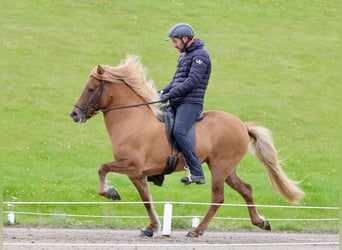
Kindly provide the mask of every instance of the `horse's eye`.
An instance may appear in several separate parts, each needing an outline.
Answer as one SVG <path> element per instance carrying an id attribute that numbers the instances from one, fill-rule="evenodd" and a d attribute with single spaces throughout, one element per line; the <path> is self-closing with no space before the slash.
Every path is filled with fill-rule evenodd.
<path id="1" fill-rule="evenodd" d="M 89 88 L 88 87 L 88 92 L 90 92 L 90 93 L 95 91 L 95 89 Z"/>

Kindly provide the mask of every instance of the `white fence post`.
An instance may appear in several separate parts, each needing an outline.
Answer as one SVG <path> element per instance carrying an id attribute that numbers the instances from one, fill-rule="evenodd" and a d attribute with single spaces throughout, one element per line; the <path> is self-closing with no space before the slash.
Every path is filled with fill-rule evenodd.
<path id="1" fill-rule="evenodd" d="M 199 225 L 200 220 L 199 217 L 195 216 L 197 217 L 193 217 L 192 220 L 192 227 L 195 228 Z"/>
<path id="2" fill-rule="evenodd" d="M 10 224 L 14 224 L 15 222 L 15 214 L 13 212 L 9 212 L 7 216 L 8 216 L 8 221 Z"/>
<path id="3" fill-rule="evenodd" d="M 163 235 L 166 236 L 170 236 L 171 232 L 172 216 L 172 204 L 168 203 L 165 203 L 164 205 L 164 209 L 163 226 Z"/>

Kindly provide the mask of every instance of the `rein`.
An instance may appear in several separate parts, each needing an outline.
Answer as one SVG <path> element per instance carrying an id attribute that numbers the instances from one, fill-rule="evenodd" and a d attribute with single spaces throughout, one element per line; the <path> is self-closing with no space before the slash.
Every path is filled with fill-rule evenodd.
<path id="1" fill-rule="evenodd" d="M 157 101 L 142 103 L 131 105 L 116 107 L 109 108 L 105 109 L 101 109 L 97 111 L 95 112 L 97 113 L 103 112 L 101 113 L 103 113 L 111 111 L 124 109 L 133 108 L 137 107 L 142 106 L 153 104 L 160 103 L 163 101 L 159 100 Z"/>

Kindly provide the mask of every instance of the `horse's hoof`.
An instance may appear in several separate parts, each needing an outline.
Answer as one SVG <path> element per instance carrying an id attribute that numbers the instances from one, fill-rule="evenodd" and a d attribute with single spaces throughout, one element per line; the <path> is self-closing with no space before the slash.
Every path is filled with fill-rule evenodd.
<path id="1" fill-rule="evenodd" d="M 138 236 L 143 237 L 152 237 L 153 235 L 153 231 L 148 229 L 143 229 L 140 231 L 140 235 Z"/>
<path id="2" fill-rule="evenodd" d="M 113 188 L 109 188 L 107 191 L 109 195 L 112 200 L 121 200 L 121 198 L 118 192 Z"/>
<path id="3" fill-rule="evenodd" d="M 261 229 L 269 231 L 271 231 L 271 226 L 268 220 L 267 221 L 264 217 L 260 217 L 260 220 L 256 223 L 254 223 L 252 224 L 260 228 Z"/>
<path id="4" fill-rule="evenodd" d="M 271 230 L 271 226 L 267 220 L 265 221 L 264 230 L 272 231 Z"/>
<path id="5" fill-rule="evenodd" d="M 187 235 L 186 236 L 186 237 L 193 238 L 198 238 L 199 236 L 199 235 L 196 231 L 190 230 L 192 231 L 189 231 Z"/>

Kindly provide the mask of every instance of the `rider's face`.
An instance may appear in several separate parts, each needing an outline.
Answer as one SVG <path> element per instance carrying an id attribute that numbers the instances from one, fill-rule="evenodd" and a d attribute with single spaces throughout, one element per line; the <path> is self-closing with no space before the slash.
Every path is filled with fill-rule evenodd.
<path id="1" fill-rule="evenodd" d="M 173 45 L 173 47 L 177 49 L 181 52 L 183 51 L 184 47 L 184 45 L 181 39 L 180 38 L 176 38 L 176 37 L 172 39 Z M 184 40 L 188 38 L 184 37 L 183 36 L 183 41 L 186 42 L 186 40 Z"/>

